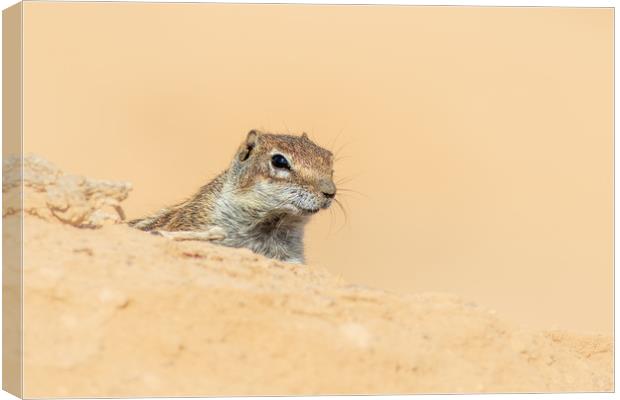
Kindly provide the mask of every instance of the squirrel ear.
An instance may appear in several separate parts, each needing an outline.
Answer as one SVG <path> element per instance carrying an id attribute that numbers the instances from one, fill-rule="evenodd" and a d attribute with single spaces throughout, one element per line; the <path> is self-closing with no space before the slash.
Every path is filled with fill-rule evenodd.
<path id="1" fill-rule="evenodd" d="M 258 138 L 261 134 L 261 132 L 255 129 L 253 129 L 249 131 L 246 138 L 246 143 L 255 145 L 258 139 Z"/>
<path id="2" fill-rule="evenodd" d="M 239 154 L 239 160 L 244 161 L 248 159 L 252 150 L 257 146 L 259 135 L 260 137 L 260 132 L 256 130 L 252 130 L 248 132 L 245 142 L 241 147 Z"/>
<path id="3" fill-rule="evenodd" d="M 305 140 L 309 140 L 308 134 L 305 132 L 303 132 L 301 136 L 301 138 Z"/>

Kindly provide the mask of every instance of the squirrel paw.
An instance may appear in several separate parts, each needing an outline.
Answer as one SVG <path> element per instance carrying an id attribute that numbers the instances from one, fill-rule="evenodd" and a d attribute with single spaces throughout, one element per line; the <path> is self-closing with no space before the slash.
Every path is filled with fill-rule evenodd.
<path id="1" fill-rule="evenodd" d="M 154 235 L 162 236 L 169 239 L 180 241 L 188 240 L 211 241 L 215 241 L 225 239 L 226 235 L 225 231 L 219 227 L 212 227 L 204 231 L 151 231 L 150 233 Z"/>

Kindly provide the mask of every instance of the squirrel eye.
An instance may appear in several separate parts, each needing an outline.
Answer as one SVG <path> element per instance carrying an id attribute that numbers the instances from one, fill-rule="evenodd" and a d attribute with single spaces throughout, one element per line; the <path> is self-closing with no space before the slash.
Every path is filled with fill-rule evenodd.
<path id="1" fill-rule="evenodd" d="M 276 154 L 272 156 L 271 162 L 272 164 L 275 168 L 288 169 L 290 170 L 290 165 L 287 159 L 283 156 L 279 154 Z"/>

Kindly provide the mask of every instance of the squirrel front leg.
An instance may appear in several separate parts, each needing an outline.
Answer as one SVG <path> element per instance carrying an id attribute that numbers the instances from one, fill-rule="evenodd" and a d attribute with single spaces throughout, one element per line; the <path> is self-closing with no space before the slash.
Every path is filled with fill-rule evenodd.
<path id="1" fill-rule="evenodd" d="M 173 240 L 180 241 L 188 240 L 211 241 L 221 240 L 225 238 L 226 234 L 224 230 L 219 227 L 215 226 L 206 230 L 200 231 L 165 231 L 155 230 L 150 232 L 153 234 L 162 236 Z"/>

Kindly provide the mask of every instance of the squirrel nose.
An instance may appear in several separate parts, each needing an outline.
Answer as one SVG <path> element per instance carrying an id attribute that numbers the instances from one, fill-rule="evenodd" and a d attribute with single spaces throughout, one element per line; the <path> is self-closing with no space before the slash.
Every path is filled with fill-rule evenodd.
<path id="1" fill-rule="evenodd" d="M 328 198 L 334 198 L 336 193 L 336 187 L 334 183 L 330 180 L 325 180 L 320 183 L 319 188 L 323 195 Z"/>

